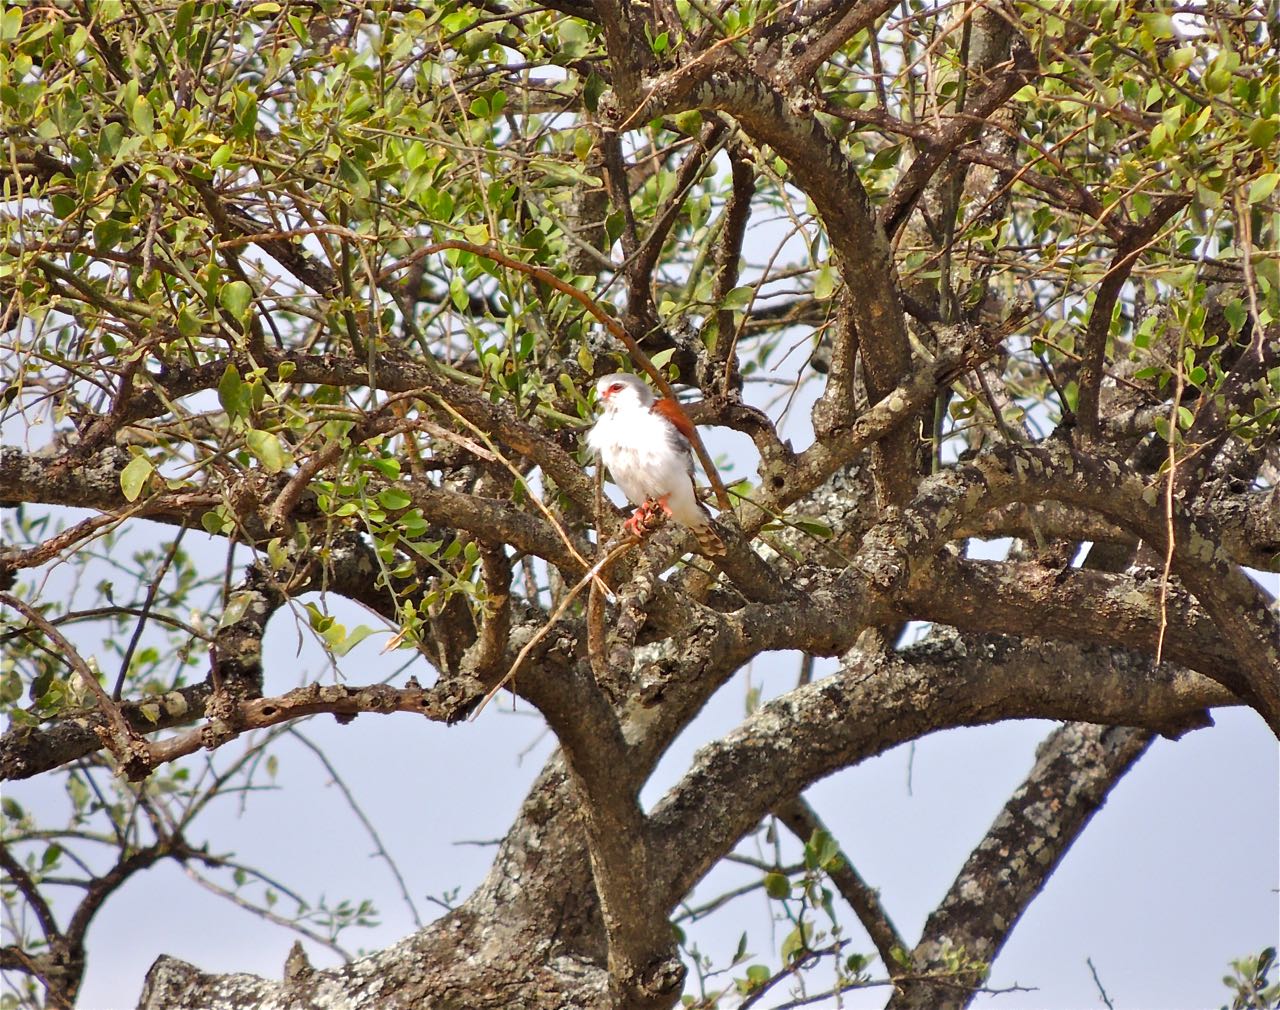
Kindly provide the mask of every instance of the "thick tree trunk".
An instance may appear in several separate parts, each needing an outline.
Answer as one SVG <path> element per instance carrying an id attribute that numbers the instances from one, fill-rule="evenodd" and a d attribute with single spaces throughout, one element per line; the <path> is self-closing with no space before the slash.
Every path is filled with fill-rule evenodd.
<path id="1" fill-rule="evenodd" d="M 223 1006 L 261 1010 L 419 1010 L 547 1010 L 612 1007 L 605 937 L 572 787 L 560 756 L 555 756 L 535 782 L 485 881 L 460 907 L 393 946 L 339 968 L 315 971 L 301 958 L 291 958 L 277 981 L 246 974 L 214 975 L 171 957 L 160 957 L 149 971 L 137 1010 L 212 1010 Z"/>

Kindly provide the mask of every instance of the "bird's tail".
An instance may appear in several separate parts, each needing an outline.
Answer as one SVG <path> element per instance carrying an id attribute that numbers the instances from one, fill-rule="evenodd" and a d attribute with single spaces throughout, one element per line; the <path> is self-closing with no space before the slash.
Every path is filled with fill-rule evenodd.
<path id="1" fill-rule="evenodd" d="M 726 546 L 716 530 L 713 522 L 709 520 L 706 524 L 692 527 L 698 541 L 700 552 L 705 555 L 711 557 L 723 556 L 726 552 Z"/>

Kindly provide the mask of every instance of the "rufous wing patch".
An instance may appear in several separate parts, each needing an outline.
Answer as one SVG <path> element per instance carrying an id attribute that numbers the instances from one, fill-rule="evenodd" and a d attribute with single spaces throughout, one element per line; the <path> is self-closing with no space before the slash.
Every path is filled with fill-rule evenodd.
<path id="1" fill-rule="evenodd" d="M 650 409 L 667 420 L 690 442 L 694 441 L 694 427 L 688 416 L 677 402 L 668 398 L 656 400 Z"/>

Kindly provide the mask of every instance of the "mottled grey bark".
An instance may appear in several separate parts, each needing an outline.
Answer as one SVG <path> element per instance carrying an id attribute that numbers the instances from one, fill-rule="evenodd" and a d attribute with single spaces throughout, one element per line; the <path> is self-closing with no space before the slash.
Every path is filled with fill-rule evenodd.
<path id="1" fill-rule="evenodd" d="M 913 971 L 921 974 L 946 970 L 948 955 L 989 967 L 1027 907 L 1117 783 L 1151 743 L 1154 734 L 1147 730 L 1068 722 L 1040 745 L 1032 771 L 1011 797 L 977 848 L 973 851 L 949 891 L 927 921 L 921 939 L 911 954 Z M 981 967 L 965 972 L 951 984 L 905 982 L 888 1004 L 889 1010 L 960 1010 L 971 1002 L 972 994 L 966 987 L 981 985 L 986 973 Z"/>

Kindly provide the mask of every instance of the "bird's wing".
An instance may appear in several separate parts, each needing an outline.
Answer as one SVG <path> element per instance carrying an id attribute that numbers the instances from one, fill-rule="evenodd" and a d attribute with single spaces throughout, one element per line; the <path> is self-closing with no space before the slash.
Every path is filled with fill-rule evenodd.
<path id="1" fill-rule="evenodd" d="M 694 437 L 694 429 L 691 421 L 688 416 L 677 402 L 671 399 L 663 398 L 654 402 L 650 409 L 670 422 L 685 439 L 692 443 Z"/>
<path id="2" fill-rule="evenodd" d="M 688 416 L 676 401 L 666 398 L 654 401 L 650 410 L 670 423 L 669 435 L 672 449 L 685 457 L 688 470 L 692 476 L 693 464 L 691 444 L 694 438 L 694 428 Z"/>

